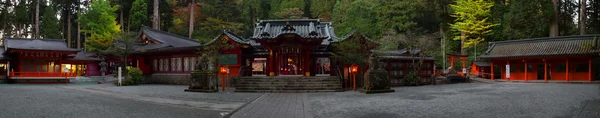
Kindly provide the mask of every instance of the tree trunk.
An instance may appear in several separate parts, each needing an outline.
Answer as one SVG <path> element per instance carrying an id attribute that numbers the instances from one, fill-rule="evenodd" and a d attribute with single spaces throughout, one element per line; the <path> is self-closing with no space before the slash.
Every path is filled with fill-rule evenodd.
<path id="1" fill-rule="evenodd" d="M 67 18 L 67 47 L 70 48 L 71 48 L 71 14 L 70 12 L 72 11 L 68 10 L 67 13 L 68 17 Z"/>
<path id="2" fill-rule="evenodd" d="M 445 55 L 446 57 L 445 46 L 445 42 L 446 38 L 445 34 L 444 29 L 441 25 L 440 27 L 440 33 L 442 36 L 442 38 L 440 43 L 441 45 L 442 55 L 443 59 L 442 57 L 443 62 L 442 60 L 443 64 L 442 67 L 445 68 L 446 66 L 446 59 Z"/>
<path id="3" fill-rule="evenodd" d="M 159 2 L 158 0 L 154 0 L 153 11 L 153 28 L 159 30 L 160 30 L 159 25 L 159 9 L 158 11 Z"/>
<path id="4" fill-rule="evenodd" d="M 81 29 L 80 24 L 81 23 L 77 22 L 77 49 L 82 49 L 81 44 L 82 46 L 81 39 Z M 80 8 L 81 7 L 77 6 L 77 12 L 80 12 Z M 77 1 L 80 3 L 80 0 Z M 79 15 L 76 16 L 79 17 Z"/>
<path id="5" fill-rule="evenodd" d="M 36 17 L 35 22 L 35 32 L 34 37 L 36 38 L 40 38 L 39 31 L 40 26 L 39 22 L 40 24 L 39 19 L 39 2 L 41 1 L 37 0 L 39 1 L 36 1 L 36 11 L 35 15 L 36 15 L 35 19 Z"/>
<path id="6" fill-rule="evenodd" d="M 554 14 L 554 19 L 552 20 L 551 21 L 550 33 L 550 37 L 555 37 L 559 35 L 559 10 L 560 10 L 558 6 L 558 0 L 552 0 L 553 4 Z"/>
<path id="7" fill-rule="evenodd" d="M 466 33 L 465 32 L 461 32 L 461 42 L 460 43 L 461 55 L 466 55 L 466 53 L 467 53 L 465 48 L 464 43 L 466 39 L 465 40 L 466 36 Z"/>
<path id="8" fill-rule="evenodd" d="M 124 24 L 123 12 L 124 10 L 122 6 L 121 7 L 120 14 L 120 18 L 121 30 L 122 32 L 125 31 L 124 28 L 125 25 Z M 121 1 L 121 6 L 123 4 L 122 1 L 122 0 Z"/>
<path id="9" fill-rule="evenodd" d="M 582 0 L 578 1 L 580 2 L 580 12 L 579 17 L 580 19 L 579 23 L 580 35 L 584 35 L 585 34 L 586 26 L 586 1 L 588 0 Z"/>
<path id="10" fill-rule="evenodd" d="M 192 35 L 194 28 L 193 29 L 194 23 L 194 14 L 195 0 L 192 0 L 192 1 L 189 6 L 190 7 L 190 11 L 189 26 L 189 34 L 188 38 L 190 38 L 191 40 L 192 36 Z"/>

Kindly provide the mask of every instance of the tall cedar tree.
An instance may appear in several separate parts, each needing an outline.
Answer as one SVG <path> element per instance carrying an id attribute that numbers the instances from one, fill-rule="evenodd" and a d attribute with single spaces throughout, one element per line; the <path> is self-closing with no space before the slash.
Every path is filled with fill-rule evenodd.
<path id="1" fill-rule="evenodd" d="M 40 31 L 40 35 L 42 38 L 59 39 L 61 38 L 61 34 L 60 30 L 59 21 L 57 17 L 56 16 L 56 11 L 53 6 L 49 6 L 45 8 L 42 18 Z"/>
<path id="2" fill-rule="evenodd" d="M 77 20 L 82 26 L 82 32 L 90 34 L 90 35 L 87 39 L 86 43 L 86 47 L 88 51 L 93 51 L 106 50 L 113 42 L 112 35 L 115 33 L 120 32 L 120 25 L 116 25 L 116 16 L 115 12 L 119 8 L 116 6 L 111 6 L 107 0 L 94 0 L 88 10 L 81 15 Z"/>

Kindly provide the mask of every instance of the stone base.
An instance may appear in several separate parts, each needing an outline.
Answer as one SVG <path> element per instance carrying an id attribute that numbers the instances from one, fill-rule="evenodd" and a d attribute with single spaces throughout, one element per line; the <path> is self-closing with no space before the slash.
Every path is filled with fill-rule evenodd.
<path id="1" fill-rule="evenodd" d="M 394 92 L 396 91 L 392 89 L 388 89 L 374 90 L 370 90 L 360 89 L 359 92 L 367 94 L 381 93 L 385 93 Z"/>
<path id="2" fill-rule="evenodd" d="M 204 89 L 186 89 L 183 91 L 188 92 L 201 92 L 210 93 L 219 92 L 219 90 L 213 89 L 214 90 Z"/>

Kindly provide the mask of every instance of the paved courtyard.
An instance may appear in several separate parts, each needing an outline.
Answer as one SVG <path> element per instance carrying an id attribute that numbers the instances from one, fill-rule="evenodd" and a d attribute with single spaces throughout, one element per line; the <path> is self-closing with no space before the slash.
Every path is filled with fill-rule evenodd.
<path id="1" fill-rule="evenodd" d="M 342 118 L 353 117 L 465 117 L 537 117 L 541 118 L 556 117 L 568 117 L 581 116 L 583 106 L 589 100 L 600 99 L 600 85 L 594 84 L 541 84 L 519 83 L 496 83 L 492 84 L 482 83 L 469 83 L 465 84 L 458 84 L 412 87 L 402 87 L 394 88 L 397 92 L 391 93 L 367 95 L 354 92 L 324 93 L 310 93 L 309 96 L 311 111 L 315 117 L 321 118 L 336 117 Z M 588 104 L 590 108 L 589 113 L 598 113 L 598 108 L 600 104 Z"/>
<path id="2" fill-rule="evenodd" d="M 392 117 L 568 117 L 597 118 L 600 114 L 600 84 L 559 84 L 515 83 L 467 83 L 465 84 L 457 84 L 411 87 L 396 87 L 394 93 L 374 94 L 362 94 L 354 91 L 318 93 L 237 93 L 229 91 L 216 93 L 204 93 L 182 92 L 188 86 L 166 85 L 148 85 L 119 87 L 109 84 L 98 85 L 94 84 L 82 85 L 78 84 L 62 85 L 40 85 L 0 84 L 0 102 L 0 117 L 211 117 L 209 118 L 229 116 L 237 118 L 256 117 L 264 118 L 269 117 L 313 117 L 317 118 Z"/>

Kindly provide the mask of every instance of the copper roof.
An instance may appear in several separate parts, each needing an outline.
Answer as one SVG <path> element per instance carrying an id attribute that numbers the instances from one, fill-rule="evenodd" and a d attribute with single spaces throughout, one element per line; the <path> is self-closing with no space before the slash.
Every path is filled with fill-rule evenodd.
<path id="1" fill-rule="evenodd" d="M 586 35 L 584 36 L 573 36 L 551 37 L 529 39 L 515 40 L 494 42 L 490 42 L 489 49 L 479 58 L 492 58 L 515 57 L 520 57 L 543 56 L 553 56 L 576 55 L 596 55 L 600 54 L 600 48 L 599 44 L 600 40 L 600 35 Z"/>
<path id="2" fill-rule="evenodd" d="M 34 50 L 44 50 L 63 51 L 79 51 L 78 49 L 68 48 L 64 40 L 60 39 L 41 39 L 21 38 L 5 38 L 4 41 L 4 45 L 5 45 L 7 49 L 13 49 Z"/>

